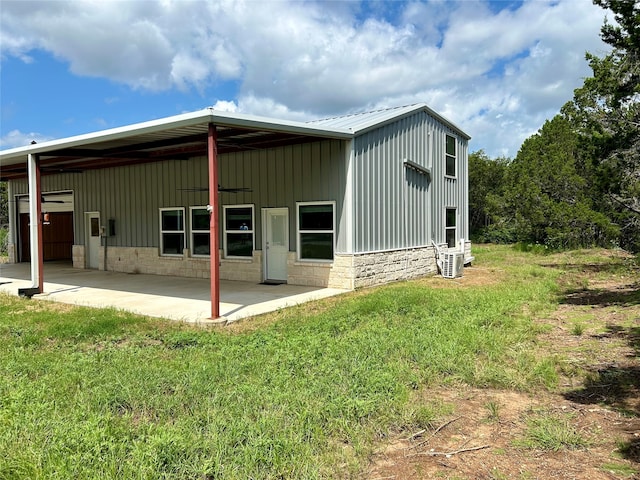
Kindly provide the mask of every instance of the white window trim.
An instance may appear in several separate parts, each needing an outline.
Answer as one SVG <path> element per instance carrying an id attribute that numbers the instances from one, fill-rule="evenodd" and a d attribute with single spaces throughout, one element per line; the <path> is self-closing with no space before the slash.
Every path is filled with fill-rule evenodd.
<path id="1" fill-rule="evenodd" d="M 252 254 L 255 249 L 255 211 L 254 204 L 239 204 L 237 205 L 223 205 L 223 252 L 224 258 L 231 259 L 242 259 L 246 260 L 252 258 L 247 256 L 231 256 L 227 254 L 227 233 L 252 233 Z M 248 230 L 227 230 L 227 225 L 226 218 L 228 209 L 236 209 L 239 208 L 251 208 L 251 217 L 252 229 Z"/>
<path id="2" fill-rule="evenodd" d="M 451 206 L 446 206 L 444 213 L 444 227 L 445 236 L 444 240 L 448 248 L 455 248 L 457 244 L 459 239 L 458 232 L 458 208 Z M 455 210 L 455 225 L 452 227 L 447 227 L 447 210 Z M 454 247 L 449 247 L 447 240 L 447 230 L 454 230 L 454 234 L 455 238 Z"/>
<path id="3" fill-rule="evenodd" d="M 336 201 L 311 201 L 309 202 L 296 202 L 296 256 L 298 262 L 317 263 L 331 263 L 335 260 L 336 240 Z M 300 241 L 301 233 L 332 233 L 334 258 L 330 259 L 308 259 L 302 258 Z M 333 226 L 332 230 L 300 230 L 300 219 L 299 214 L 300 206 L 319 205 L 327 205 L 329 203 L 332 207 L 332 217 Z"/>
<path id="4" fill-rule="evenodd" d="M 210 235 L 210 229 L 202 230 L 194 229 L 193 224 L 193 210 L 208 210 L 206 205 L 201 206 L 189 206 L 189 215 L 190 237 L 190 251 L 192 257 L 201 258 L 210 258 L 210 255 L 198 254 L 194 253 L 195 249 L 194 248 L 195 243 L 194 240 L 194 233 L 206 234 Z"/>
<path id="5" fill-rule="evenodd" d="M 445 155 L 444 156 L 445 161 L 444 166 L 445 177 L 452 179 L 457 179 L 458 167 L 458 140 L 454 135 L 445 134 L 444 151 Z M 455 151 L 453 156 L 447 153 L 447 138 L 450 137 L 454 139 L 454 143 Z M 455 170 L 454 175 L 447 174 L 447 159 L 452 156 L 454 160 L 454 166 Z"/>
<path id="6" fill-rule="evenodd" d="M 184 248 L 186 245 L 186 230 L 185 207 L 161 207 L 159 210 L 160 244 L 160 256 L 169 257 L 184 257 Z M 163 241 L 163 233 L 182 233 L 183 237 L 183 253 L 179 254 L 167 254 L 163 253 L 164 248 Z M 162 230 L 162 211 L 175 211 L 177 210 L 182 210 L 183 226 L 183 230 Z"/>

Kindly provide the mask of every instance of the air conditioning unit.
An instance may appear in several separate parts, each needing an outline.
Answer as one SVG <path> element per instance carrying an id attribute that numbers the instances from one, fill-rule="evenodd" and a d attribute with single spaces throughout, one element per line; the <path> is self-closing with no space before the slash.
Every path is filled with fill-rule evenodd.
<path id="1" fill-rule="evenodd" d="M 442 276 L 446 278 L 454 278 L 461 277 L 463 273 L 464 263 L 464 253 L 460 252 L 454 252 L 452 253 L 443 253 L 442 270 Z"/>

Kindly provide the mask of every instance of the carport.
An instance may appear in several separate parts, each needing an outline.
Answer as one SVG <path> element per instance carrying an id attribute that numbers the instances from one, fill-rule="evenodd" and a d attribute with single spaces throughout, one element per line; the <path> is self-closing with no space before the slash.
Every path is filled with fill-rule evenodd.
<path id="1" fill-rule="evenodd" d="M 28 226 L 30 249 L 30 281 L 20 287 L 22 293 L 28 295 L 48 294 L 62 296 L 55 280 L 47 278 L 53 270 L 44 266 L 43 223 L 47 220 L 43 217 L 41 175 L 76 172 L 160 161 L 168 159 L 185 160 L 198 155 L 206 156 L 208 160 L 209 231 L 211 252 L 219 252 L 218 187 L 218 154 L 262 149 L 313 142 L 319 139 L 350 139 L 354 136 L 350 130 L 341 128 L 325 128 L 297 122 L 288 122 L 237 114 L 227 114 L 208 108 L 201 111 L 89 134 L 36 144 L 0 152 L 0 179 L 5 180 L 28 178 L 29 192 L 29 215 L 32 220 Z M 209 318 L 216 319 L 226 314 L 221 291 L 219 261 L 210 261 L 210 280 L 205 280 L 209 287 Z M 81 282 L 90 280 L 80 275 L 97 275 L 103 272 L 78 272 L 71 269 L 76 276 L 70 291 L 85 288 Z M 14 267 L 3 265 L 3 271 Z M 65 281 L 59 285 L 69 285 Z"/>
<path id="2" fill-rule="evenodd" d="M 73 269 L 69 262 L 46 262 L 44 266 L 44 293 L 35 295 L 34 298 L 70 304 L 102 308 L 111 307 L 144 315 L 195 323 L 212 323 L 231 322 L 248 317 L 278 310 L 287 307 L 340 294 L 347 291 L 338 289 L 299 286 L 282 284 L 278 285 L 267 285 L 236 281 L 221 281 L 219 285 L 219 319 L 211 320 L 210 283 L 208 279 L 201 279 L 155 275 L 133 274 L 105 271 Z M 16 295 L 21 288 L 27 288 L 31 285 L 29 264 L 0 264 L 0 292 Z"/>

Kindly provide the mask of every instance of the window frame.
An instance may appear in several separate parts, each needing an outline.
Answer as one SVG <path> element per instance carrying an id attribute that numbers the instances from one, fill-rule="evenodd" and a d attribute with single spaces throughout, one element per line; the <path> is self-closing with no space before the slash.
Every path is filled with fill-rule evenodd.
<path id="1" fill-rule="evenodd" d="M 223 225 L 223 257 L 231 259 L 243 259 L 245 260 L 253 258 L 253 253 L 255 250 L 255 231 L 256 227 L 255 222 L 255 204 L 234 204 L 232 205 L 223 205 L 223 217 L 222 221 Z M 227 233 L 234 234 L 246 234 L 250 233 L 252 236 L 252 252 L 250 256 L 228 255 L 227 246 Z M 252 228 L 248 230 L 227 230 L 227 211 L 233 209 L 237 209 L 240 208 L 251 208 L 251 220 Z"/>
<path id="2" fill-rule="evenodd" d="M 159 209 L 160 251 L 160 256 L 169 257 L 183 257 L 186 246 L 186 232 L 185 209 L 184 207 L 160 207 Z M 182 230 L 163 230 L 163 211 L 181 211 L 182 215 Z M 164 234 L 178 234 L 182 233 L 182 242 L 183 248 L 181 253 L 164 253 Z"/>
<path id="3" fill-rule="evenodd" d="M 209 216 L 210 214 L 207 206 L 205 205 L 203 206 L 189 206 L 190 236 L 190 251 L 192 257 L 203 258 L 210 258 L 211 254 L 199 254 L 195 253 L 195 247 L 194 234 L 207 234 L 209 237 L 209 251 L 211 248 L 210 229 L 203 230 L 194 228 L 193 215 L 194 210 L 205 210 Z"/>
<path id="4" fill-rule="evenodd" d="M 445 216 L 444 220 L 445 232 L 445 242 L 448 248 L 454 248 L 457 246 L 458 238 L 458 211 L 457 207 L 445 207 Z M 454 211 L 454 226 L 449 225 L 448 221 L 449 215 L 448 216 L 449 211 Z M 454 240 L 453 245 L 449 245 L 448 238 L 448 232 L 453 230 L 454 234 Z"/>
<path id="5" fill-rule="evenodd" d="M 445 134 L 445 163 L 444 167 L 445 173 L 445 177 L 450 178 L 457 178 L 457 173 L 458 169 L 457 162 L 457 153 L 458 149 L 457 146 L 458 142 L 456 137 L 452 135 Z M 448 140 L 449 138 L 453 139 L 453 145 L 454 149 L 453 154 L 449 153 L 448 148 Z M 453 173 L 450 173 L 448 170 L 449 161 L 451 158 L 453 161 Z"/>
<path id="6" fill-rule="evenodd" d="M 335 259 L 336 239 L 336 201 L 305 201 L 303 202 L 296 202 L 296 256 L 298 261 L 303 262 L 332 263 Z M 300 206 L 310 206 L 312 205 L 330 205 L 332 209 L 332 230 L 301 230 L 300 225 Z M 324 234 L 331 233 L 332 237 L 332 258 L 330 259 L 306 258 L 302 257 L 301 240 L 301 234 L 323 233 Z"/>

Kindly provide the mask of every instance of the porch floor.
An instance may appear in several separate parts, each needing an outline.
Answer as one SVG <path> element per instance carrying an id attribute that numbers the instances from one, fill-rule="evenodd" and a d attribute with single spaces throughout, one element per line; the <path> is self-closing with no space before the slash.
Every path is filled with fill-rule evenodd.
<path id="1" fill-rule="evenodd" d="M 297 304 L 345 293 L 347 290 L 290 285 L 267 285 L 235 281 L 220 280 L 220 313 L 223 318 L 217 321 L 211 320 L 210 291 L 210 280 L 168 276 L 136 274 L 75 269 L 67 262 L 45 262 L 44 267 L 44 293 L 33 297 L 64 303 L 95 307 L 110 307 L 150 316 L 197 323 L 218 323 L 222 321 L 232 322 L 239 319 L 277 310 Z M 30 287 L 30 265 L 26 263 L 14 264 L 0 264 L 0 291 L 17 295 L 19 288 Z"/>

